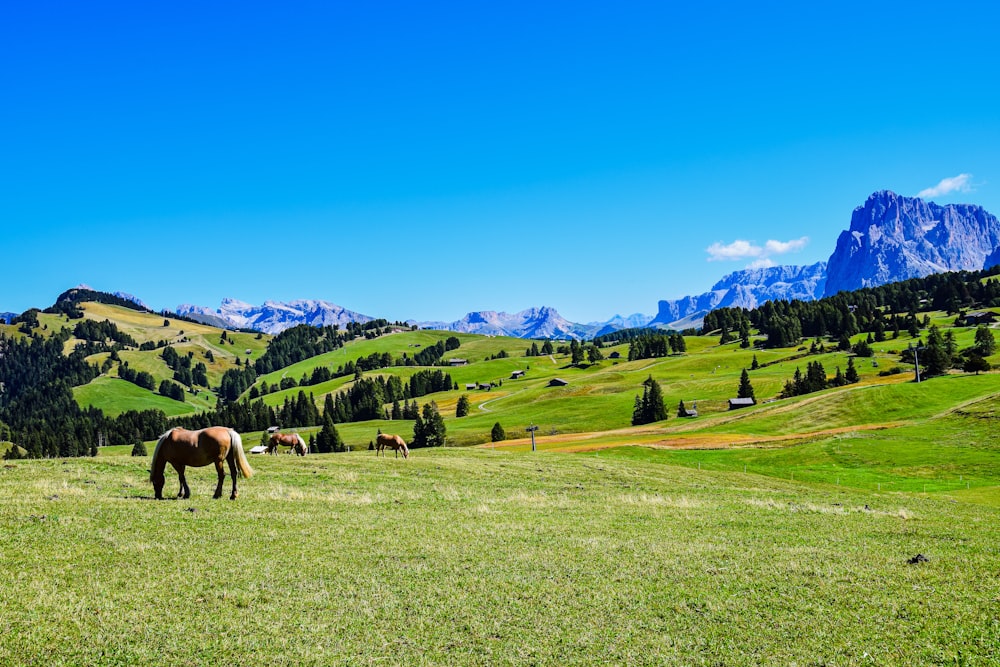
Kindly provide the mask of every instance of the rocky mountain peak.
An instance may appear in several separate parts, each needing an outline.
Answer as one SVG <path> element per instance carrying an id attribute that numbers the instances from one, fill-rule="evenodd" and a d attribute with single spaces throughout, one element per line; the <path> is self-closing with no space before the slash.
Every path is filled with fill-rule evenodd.
<path id="1" fill-rule="evenodd" d="M 952 204 L 943 206 L 914 197 L 905 197 L 890 191 L 879 191 L 871 195 L 864 204 L 853 211 L 849 229 L 841 233 L 829 261 L 825 295 L 951 270 L 975 270 L 986 268 L 987 260 L 1000 244 L 1000 221 L 981 207 L 967 204 Z"/>

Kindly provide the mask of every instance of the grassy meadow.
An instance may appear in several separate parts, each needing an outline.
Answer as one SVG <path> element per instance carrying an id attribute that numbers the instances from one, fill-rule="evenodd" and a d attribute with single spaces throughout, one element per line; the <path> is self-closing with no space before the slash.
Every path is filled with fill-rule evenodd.
<path id="1" fill-rule="evenodd" d="M 256 475 L 240 483 L 240 499 L 213 501 L 214 472 L 207 468 L 189 470 L 193 499 L 152 501 L 147 457 L 103 455 L 93 459 L 8 461 L 0 470 L 0 547 L 5 569 L 0 594 L 0 664 L 92 665 L 575 664 L 997 664 L 1000 660 L 1000 581 L 995 577 L 1000 533 L 1000 509 L 931 495 L 856 490 L 725 469 L 711 470 L 601 452 L 575 454 L 446 448 L 414 451 L 408 461 L 359 452 L 337 455 L 250 457 Z M 919 553 L 927 562 L 908 563 Z"/>
<path id="2" fill-rule="evenodd" d="M 687 354 L 627 362 L 628 345 L 604 348 L 605 360 L 573 367 L 567 354 L 526 358 L 530 340 L 410 330 L 360 341 L 258 378 L 268 386 L 378 352 L 400 357 L 455 334 L 462 344 L 445 356 L 470 363 L 445 369 L 460 388 L 419 398 L 437 403 L 447 427 L 447 447 L 413 451 L 409 460 L 377 457 L 366 449 L 379 429 L 411 437 L 414 422 L 382 420 L 336 425 L 350 453 L 307 456 L 250 456 L 254 477 L 240 482 L 240 499 L 212 501 L 216 474 L 209 468 L 187 470 L 193 499 L 155 502 L 148 479 L 149 457 L 130 457 L 131 444 L 103 448 L 95 459 L 4 461 L 0 470 L 1 664 L 94 665 L 620 664 L 625 665 L 1000 665 L 1000 412 L 1000 373 L 954 373 L 916 383 L 898 353 L 916 340 L 907 334 L 873 345 L 873 358 L 855 358 L 860 383 L 787 399 L 777 397 L 796 369 L 819 360 L 830 377 L 850 359 L 828 340 L 817 354 L 804 346 L 773 350 L 741 348 L 714 335 L 686 337 Z M 86 317 L 112 320 L 140 342 L 164 340 L 208 363 L 211 384 L 240 360 L 262 355 L 270 338 L 221 330 L 89 303 Z M 176 402 L 119 380 L 113 371 L 74 391 L 77 401 L 111 414 L 156 407 L 173 416 L 213 407 L 216 395 L 203 389 Z M 661 384 L 670 419 L 631 427 L 632 407 L 648 376 Z M 353 376 L 266 394 L 263 400 L 274 407 L 303 391 L 317 402 L 352 385 Z M 759 404 L 733 412 L 726 405 L 755 357 L 760 367 L 749 374 Z M 120 356 L 160 380 L 172 375 L 157 352 L 130 350 Z M 936 312 L 931 320 L 953 332 L 960 348 L 972 345 L 974 329 L 952 327 L 953 319 Z M 402 366 L 365 374 L 407 378 L 419 368 Z M 67 322 L 42 314 L 40 331 L 53 331 Z M 691 420 L 674 416 L 680 400 L 700 413 Z M 499 421 L 509 439 L 491 444 L 490 429 Z M 242 433 L 246 450 L 261 442 L 264 432 Z M 454 416 L 462 395 L 472 402 L 468 417 Z M 283 424 L 309 438 L 319 427 Z M 176 474 L 168 468 L 166 494 L 176 488 Z M 525 427 L 537 424 L 535 453 Z M 491 383 L 492 390 L 466 390 L 466 384 Z"/>

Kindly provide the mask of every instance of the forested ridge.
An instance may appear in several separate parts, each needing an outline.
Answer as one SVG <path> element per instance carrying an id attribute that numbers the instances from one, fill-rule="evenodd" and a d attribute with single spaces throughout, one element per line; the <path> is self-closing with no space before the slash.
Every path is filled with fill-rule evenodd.
<path id="1" fill-rule="evenodd" d="M 273 425 L 309 427 L 376 419 L 415 419 L 421 415 L 416 398 L 457 388 L 449 373 L 431 368 L 409 375 L 407 382 L 394 375 L 376 373 L 391 366 L 446 366 L 445 354 L 460 347 L 454 335 L 411 353 L 370 353 L 334 366 L 322 365 L 299 377 L 261 383 L 260 377 L 314 356 L 336 350 L 357 337 L 374 338 L 411 326 L 381 320 L 338 327 L 296 326 L 273 338 L 253 364 L 237 355 L 217 386 L 209 387 L 208 365 L 189 351 L 179 352 L 172 346 L 187 339 L 138 342 L 113 322 L 82 319 L 80 295 L 92 297 L 87 291 L 72 291 L 48 312 L 79 320 L 55 331 L 39 324 L 40 310 L 32 309 L 13 319 L 14 329 L 0 330 L 0 440 L 17 444 L 12 456 L 42 457 L 92 455 L 103 444 L 129 444 L 154 439 L 173 424 L 194 428 L 222 423 L 242 431 L 259 431 Z M 952 313 L 958 323 L 967 311 L 1000 306 L 1000 266 L 987 271 L 947 273 L 839 294 L 816 301 L 771 301 L 753 309 L 723 308 L 706 314 L 701 335 L 720 335 L 719 342 L 739 341 L 741 347 L 771 348 L 813 343 L 801 356 L 823 353 L 831 344 L 858 357 L 871 356 L 870 344 L 907 332 L 920 354 L 920 371 L 929 377 L 956 368 L 975 373 L 991 368 L 984 359 L 996 353 L 994 334 L 985 326 L 976 331 L 975 344 L 959 350 L 949 326 L 932 326 L 928 311 Z M 153 353 L 174 375 L 160 383 L 159 394 L 184 401 L 188 392 L 211 391 L 218 400 L 212 409 L 169 419 L 161 410 L 128 410 L 112 419 L 96 408 L 80 408 L 72 389 L 89 383 L 103 373 L 118 376 L 156 393 L 151 373 L 131 368 L 118 354 L 124 351 Z M 606 335 L 585 346 L 574 340 L 554 351 L 572 355 L 572 366 L 601 361 L 601 344 L 629 342 L 629 360 L 686 354 L 683 335 L 651 329 L 632 329 Z M 786 382 L 782 395 L 791 396 L 858 381 L 852 360 L 830 378 L 818 360 L 811 359 Z M 308 388 L 347 375 L 354 380 L 330 395 L 315 397 Z M 299 395 L 271 408 L 262 401 L 265 394 L 300 387 Z M 553 353 L 551 341 L 529 345 L 526 357 Z M 104 296 L 95 300 L 149 312 L 130 301 Z M 904 348 L 899 363 L 912 364 L 912 352 Z M 107 353 L 99 366 L 88 362 L 88 356 Z M 219 371 L 209 349 L 204 356 Z M 901 373 L 898 366 L 880 372 Z M 320 411 L 317 398 L 330 409 Z M 646 419 L 645 411 L 638 410 L 640 422 Z M 219 334 L 226 343 L 227 331 Z"/>

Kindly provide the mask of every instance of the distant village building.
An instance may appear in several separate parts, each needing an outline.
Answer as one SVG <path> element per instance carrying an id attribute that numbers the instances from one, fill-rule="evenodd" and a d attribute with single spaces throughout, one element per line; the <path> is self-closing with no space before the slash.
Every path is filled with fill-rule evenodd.
<path id="1" fill-rule="evenodd" d="M 695 401 L 690 408 L 685 406 L 678 416 L 688 418 L 698 417 L 697 404 Z"/>
<path id="2" fill-rule="evenodd" d="M 449 360 L 449 366 L 464 366 L 468 364 L 468 361 L 465 359 L 453 358 Z"/>
<path id="3" fill-rule="evenodd" d="M 755 402 L 753 398 L 733 398 L 728 400 L 729 410 L 738 409 L 755 405 Z"/>
<path id="4" fill-rule="evenodd" d="M 524 376 L 525 375 L 525 371 L 521 370 L 514 370 L 511 375 L 511 379 L 517 379 Z"/>
<path id="5" fill-rule="evenodd" d="M 479 383 L 478 385 L 478 389 L 484 390 L 488 391 L 491 390 L 493 385 L 490 383 Z"/>
<path id="6" fill-rule="evenodd" d="M 974 312 L 970 312 L 965 315 L 965 322 L 966 326 L 973 326 L 981 324 L 989 324 L 997 321 L 997 314 L 991 311 L 976 311 Z"/>
<path id="7" fill-rule="evenodd" d="M 609 359 L 618 359 L 622 356 L 621 355 L 619 351 L 614 351 L 609 354 Z"/>
<path id="8" fill-rule="evenodd" d="M 548 386 L 552 387 L 559 386 L 564 386 L 568 385 L 568 381 L 560 378 L 554 378 L 549 381 Z"/>
<path id="9" fill-rule="evenodd" d="M 475 390 L 478 388 L 477 384 L 473 383 L 469 384 L 465 385 L 466 390 Z"/>

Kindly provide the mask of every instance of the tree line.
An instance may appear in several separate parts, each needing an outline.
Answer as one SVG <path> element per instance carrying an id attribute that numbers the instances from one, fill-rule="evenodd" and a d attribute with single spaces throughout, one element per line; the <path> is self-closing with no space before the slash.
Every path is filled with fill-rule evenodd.
<path id="1" fill-rule="evenodd" d="M 955 314 L 972 307 L 994 307 L 1000 305 L 1000 281 L 983 279 L 1000 273 L 1000 265 L 984 271 L 965 271 L 937 274 L 838 294 L 814 301 L 769 301 L 753 309 L 723 308 L 708 312 L 703 321 L 702 333 L 719 330 L 738 331 L 746 321 L 767 337 L 765 347 L 785 347 L 797 344 L 802 337 L 850 337 L 863 332 L 871 332 L 876 340 L 904 329 L 911 331 L 918 324 L 917 313 L 940 309 Z"/>

